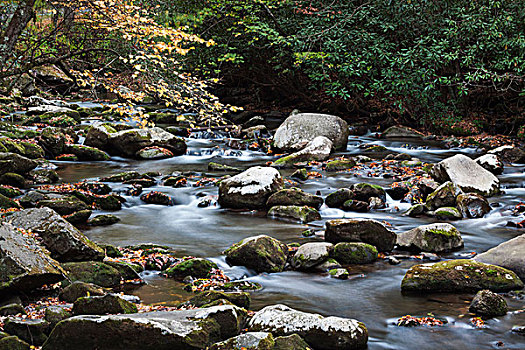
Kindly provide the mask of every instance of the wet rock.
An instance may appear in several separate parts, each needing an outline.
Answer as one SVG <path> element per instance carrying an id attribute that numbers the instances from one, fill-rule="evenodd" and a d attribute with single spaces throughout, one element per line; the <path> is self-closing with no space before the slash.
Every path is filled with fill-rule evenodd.
<path id="1" fill-rule="evenodd" d="M 437 219 L 442 220 L 459 220 L 463 218 L 462 214 L 461 214 L 457 208 L 453 207 L 443 207 L 436 209 L 433 213 L 433 214 Z"/>
<path id="2" fill-rule="evenodd" d="M 33 159 L 39 158 L 43 158 L 45 154 L 44 150 L 39 145 L 26 141 L 18 139 L 12 139 L 5 137 L 0 137 L 0 152 L 8 152 L 15 153 L 28 158 Z M 5 130 L 2 126 L 0 130 Z"/>
<path id="3" fill-rule="evenodd" d="M 100 286 L 109 288 L 119 286 L 122 279 L 122 275 L 118 270 L 111 266 L 102 262 L 88 261 L 83 262 L 71 262 L 62 264 L 62 266 L 67 273 L 67 275 L 72 282 L 76 281 L 80 281 L 88 283 L 92 283 Z"/>
<path id="4" fill-rule="evenodd" d="M 351 319 L 336 317 L 324 317 L 318 314 L 307 313 L 295 310 L 284 305 L 272 305 L 264 308 L 256 313 L 250 321 L 248 327 L 249 331 L 259 331 L 270 332 L 275 336 L 287 336 L 292 334 L 296 334 L 302 337 L 313 348 L 322 350 L 345 349 L 356 349 L 365 348 L 368 340 L 368 332 L 364 324 L 355 320 Z"/>
<path id="5" fill-rule="evenodd" d="M 453 260 L 440 262 L 432 264 L 415 265 L 408 270 L 403 279 L 401 286 L 402 291 L 425 292 L 471 292 L 486 289 L 496 292 L 503 292 L 523 288 L 523 283 L 515 273 L 511 271 L 498 266 L 481 263 L 473 260 L 463 259 L 465 260 Z"/>
<path id="6" fill-rule="evenodd" d="M 51 169 L 41 169 L 37 170 L 33 170 L 29 173 L 34 183 L 39 184 L 50 184 L 57 183 L 60 179 L 56 171 L 55 171 Z"/>
<path id="7" fill-rule="evenodd" d="M 98 215 L 93 218 L 93 219 L 89 220 L 88 225 L 93 226 L 102 226 L 111 225 L 119 222 L 121 220 L 117 216 L 109 214 L 104 214 L 106 215 Z"/>
<path id="8" fill-rule="evenodd" d="M 312 242 L 303 244 L 299 247 L 292 259 L 292 265 L 295 269 L 302 270 L 306 270 L 311 268 L 322 263 L 328 259 L 333 249 L 333 244 L 329 243 L 319 242 Z"/>
<path id="9" fill-rule="evenodd" d="M 219 291 L 210 290 L 211 291 L 202 292 L 193 297 L 184 304 L 192 305 L 198 307 L 203 307 L 215 301 L 223 299 L 228 301 L 237 306 L 246 309 L 248 309 L 250 305 L 250 294 L 246 292 L 233 292 L 227 293 Z"/>
<path id="10" fill-rule="evenodd" d="M 156 191 L 152 191 L 152 192 L 145 193 L 140 196 L 140 199 L 146 203 L 150 204 L 154 204 L 170 206 L 174 204 L 174 202 L 172 198 L 168 195 L 161 192 Z"/>
<path id="11" fill-rule="evenodd" d="M 308 172 L 307 170 L 303 168 L 304 169 L 299 169 L 294 172 L 291 176 L 291 178 L 304 181 L 308 179 Z"/>
<path id="12" fill-rule="evenodd" d="M 341 188 L 334 192 L 333 192 L 326 197 L 325 202 L 328 207 L 335 208 L 342 208 L 343 204 L 347 201 L 355 198 L 355 195 L 352 190 L 351 190 L 347 188 Z"/>
<path id="13" fill-rule="evenodd" d="M 438 208 L 445 207 L 452 207 L 456 206 L 456 197 L 464 192 L 458 186 L 451 182 L 447 181 L 438 187 L 435 191 L 428 195 L 426 201 L 426 205 L 429 210 L 434 210 Z"/>
<path id="14" fill-rule="evenodd" d="M 323 136 L 329 139 L 333 143 L 333 147 L 337 150 L 342 150 L 346 149 L 349 132 L 347 123 L 340 118 L 332 115 L 305 113 L 299 113 L 288 117 L 284 122 L 277 130 L 274 137 L 274 143 L 276 148 L 286 151 L 301 149 L 310 141 L 319 136 Z"/>
<path id="15" fill-rule="evenodd" d="M 400 138 L 405 139 L 409 138 L 412 139 L 421 139 L 425 136 L 423 134 L 415 130 L 408 127 L 402 126 L 391 126 L 382 133 L 383 138 L 392 139 Z"/>
<path id="16" fill-rule="evenodd" d="M 306 223 L 314 221 L 321 220 L 321 216 L 317 210 L 311 207 L 307 206 L 299 206 L 290 205 L 286 206 L 272 206 L 268 212 L 268 217 L 282 218 L 301 222 Z"/>
<path id="17" fill-rule="evenodd" d="M 349 273 L 347 269 L 343 268 L 336 268 L 338 269 L 333 269 L 329 270 L 329 274 L 331 278 L 341 279 L 344 280 L 349 278 Z"/>
<path id="18" fill-rule="evenodd" d="M 307 206 L 312 207 L 319 210 L 323 203 L 322 197 L 310 194 L 301 190 L 297 188 L 293 188 L 291 189 L 284 189 L 277 192 L 271 195 L 268 199 L 266 205 L 269 208 L 275 206 Z"/>
<path id="19" fill-rule="evenodd" d="M 399 248 L 418 251 L 431 252 L 444 252 L 458 249 L 463 247 L 463 240 L 458 230 L 453 225 L 446 223 L 433 223 L 435 224 L 423 225 L 402 233 L 397 236 L 397 244 Z"/>
<path id="20" fill-rule="evenodd" d="M 468 311 L 477 315 L 489 317 L 504 316 L 508 311 L 508 306 L 504 298 L 501 296 L 488 290 L 483 290 L 478 292 L 471 303 Z"/>
<path id="21" fill-rule="evenodd" d="M 264 235 L 261 235 L 247 238 L 233 245 L 223 253 L 227 255 L 227 261 L 231 264 L 245 266 L 259 272 L 279 272 L 283 271 L 287 258 L 288 249 L 286 245 L 279 241 L 271 237 Z"/>
<path id="22" fill-rule="evenodd" d="M 208 350 L 235 350 L 239 349 L 248 350 L 273 350 L 274 345 L 274 341 L 273 337 L 271 333 L 263 332 L 248 332 L 219 343 L 213 344 Z"/>
<path id="23" fill-rule="evenodd" d="M 525 234 L 523 234 L 505 242 L 483 253 L 476 256 L 474 260 L 485 263 L 500 266 L 515 272 L 522 280 L 525 280 L 525 262 L 524 258 L 525 244 Z"/>
<path id="24" fill-rule="evenodd" d="M 104 296 L 90 296 L 78 298 L 74 303 L 72 311 L 74 315 L 94 315 L 117 314 L 130 314 L 138 312 L 136 305 L 129 302 L 114 294 L 108 294 Z"/>
<path id="25" fill-rule="evenodd" d="M 68 215 L 78 211 L 90 209 L 88 205 L 76 197 L 74 196 L 56 196 L 58 197 L 47 199 L 42 200 L 37 203 L 37 207 L 43 207 L 48 208 L 53 210 L 57 213 L 61 215 Z"/>
<path id="26" fill-rule="evenodd" d="M 283 336 L 274 338 L 274 346 L 273 350 L 312 350 L 309 346 L 298 334 L 293 334 L 289 336 Z"/>
<path id="27" fill-rule="evenodd" d="M 104 177 L 100 179 L 100 181 L 107 182 L 123 182 L 128 180 L 137 179 L 141 178 L 143 176 L 141 174 L 135 171 L 127 171 L 129 172 L 124 172 L 112 175 L 108 177 Z"/>
<path id="28" fill-rule="evenodd" d="M 62 262 L 70 261 L 89 260 L 101 260 L 105 257 L 103 250 L 90 240 L 82 233 L 52 210 L 48 208 L 39 208 L 37 209 L 27 209 L 13 214 L 9 217 L 13 225 L 38 234 L 47 250 L 51 253 L 51 257 Z"/>
<path id="29" fill-rule="evenodd" d="M 325 170 L 330 172 L 334 171 L 338 171 L 347 170 L 354 167 L 356 165 L 356 161 L 353 159 L 338 159 L 340 160 L 335 160 L 331 161 L 326 164 Z"/>
<path id="30" fill-rule="evenodd" d="M 513 326 L 512 328 L 512 332 L 516 334 L 524 336 L 525 334 L 525 326 Z"/>
<path id="31" fill-rule="evenodd" d="M 101 149 L 108 147 L 110 135 L 117 132 L 110 124 L 106 123 L 99 122 L 95 122 L 88 130 L 84 144 L 90 146 Z"/>
<path id="32" fill-rule="evenodd" d="M 350 188 L 354 194 L 354 198 L 361 201 L 368 202 L 371 197 L 377 197 L 386 202 L 386 193 L 384 189 L 380 186 L 366 183 L 359 183 L 355 184 Z"/>
<path id="33" fill-rule="evenodd" d="M 12 199 L 0 194 L 0 209 L 19 208 L 21 208 L 19 204 L 15 201 Z"/>
<path id="34" fill-rule="evenodd" d="M 42 350 L 65 350 L 120 349 L 124 350 L 165 349 L 181 349 L 194 350 L 206 348 L 212 344 L 239 334 L 246 316 L 246 311 L 237 307 L 227 305 L 193 310 L 154 312 L 123 315 L 92 316 L 78 316 L 70 318 L 58 324 L 49 336 L 48 340 L 43 346 Z"/>
<path id="35" fill-rule="evenodd" d="M 75 281 L 61 290 L 59 294 L 59 299 L 66 302 L 70 303 L 74 303 L 78 298 L 90 296 L 102 296 L 106 294 L 102 288 L 94 284 L 80 281 Z"/>
<path id="36" fill-rule="evenodd" d="M 42 319 L 13 318 L 8 318 L 5 323 L 3 329 L 8 333 L 16 336 L 22 340 L 32 345 L 41 346 L 47 339 L 46 334 L 49 328 L 49 323 Z"/>
<path id="37" fill-rule="evenodd" d="M 219 196 L 218 201 L 221 206 L 227 208 L 256 209 L 260 209 L 264 208 L 269 197 L 276 192 L 283 188 L 283 180 L 276 169 L 269 167 L 252 167 L 242 173 L 221 181 L 219 187 Z"/>
<path id="38" fill-rule="evenodd" d="M 138 151 L 137 152 L 135 156 L 140 159 L 150 160 L 170 158 L 174 156 L 173 152 L 165 148 L 156 146 L 150 146 L 152 147 L 147 147 L 143 148 Z"/>
<path id="39" fill-rule="evenodd" d="M 487 154 L 495 154 L 501 159 L 507 162 L 516 163 L 525 163 L 525 151 L 521 148 L 514 146 L 507 145 L 505 146 L 501 146 L 497 148 L 490 150 Z"/>
<path id="40" fill-rule="evenodd" d="M 24 177 L 18 174 L 14 173 L 6 173 L 0 176 L 0 183 L 4 185 L 8 185 L 10 186 L 22 188 L 26 188 L 28 184 Z"/>
<path id="41" fill-rule="evenodd" d="M 503 173 L 504 169 L 504 165 L 496 154 L 487 154 L 482 156 L 481 156 L 474 160 L 478 163 L 478 164 L 495 175 L 499 175 Z"/>
<path id="42" fill-rule="evenodd" d="M 235 172 L 237 172 L 242 171 L 238 168 L 227 165 L 213 162 L 209 162 L 211 163 L 208 163 L 208 170 L 213 171 Z"/>
<path id="43" fill-rule="evenodd" d="M 110 159 L 109 155 L 105 152 L 97 148 L 83 145 L 75 144 L 69 144 L 64 146 L 64 152 L 70 154 L 74 154 L 78 160 L 83 161 L 105 161 Z"/>
<path id="44" fill-rule="evenodd" d="M 0 294 L 6 291 L 11 290 L 27 292 L 46 284 L 52 284 L 58 282 L 64 278 L 64 271 L 59 267 L 59 263 L 49 257 L 46 253 L 31 235 L 21 233 L 13 225 L 4 223 L 0 227 Z"/>
<path id="45" fill-rule="evenodd" d="M 465 155 L 457 154 L 438 163 L 431 169 L 431 175 L 436 181 L 441 182 L 451 181 L 465 192 L 472 192 L 487 196 L 491 196 L 500 192 L 500 184 L 498 178 Z"/>
<path id="46" fill-rule="evenodd" d="M 40 146 L 45 150 L 47 155 L 53 158 L 63 153 L 67 140 L 67 138 L 60 128 L 48 127 L 43 130 L 37 139 Z"/>
<path id="47" fill-rule="evenodd" d="M 31 348 L 30 344 L 22 340 L 16 336 L 7 336 L 0 339 L 0 350 L 30 350 Z"/>
<path id="48" fill-rule="evenodd" d="M 0 185 L 0 194 L 4 196 L 9 198 L 13 198 L 18 197 L 22 195 L 22 191 L 19 189 L 11 186 L 5 185 Z"/>
<path id="49" fill-rule="evenodd" d="M 457 198 L 457 207 L 464 218 L 481 218 L 486 214 L 490 212 L 491 208 L 487 199 L 480 195 L 475 193 L 469 193 L 465 194 L 460 194 Z"/>
<path id="50" fill-rule="evenodd" d="M 72 316 L 71 312 L 69 310 L 68 306 L 63 305 L 65 306 L 59 305 L 61 306 L 50 306 L 45 309 L 45 314 L 44 318 L 50 325 L 49 330 L 52 330 L 58 323 L 59 322 Z"/>
<path id="51" fill-rule="evenodd" d="M 368 243 L 374 246 L 380 251 L 388 251 L 392 250 L 396 241 L 396 234 L 388 229 L 381 223 L 375 220 L 367 219 L 337 219 L 335 220 L 330 220 L 326 222 L 325 239 L 328 242 L 334 243 L 345 242 L 361 242 Z"/>
<path id="52" fill-rule="evenodd" d="M 328 258 L 327 260 L 317 265 L 312 268 L 312 271 L 323 273 L 329 272 L 329 271 L 334 269 L 338 269 L 342 267 L 336 260 L 332 258 Z"/>
<path id="53" fill-rule="evenodd" d="M 26 315 L 26 312 L 23 306 L 17 303 L 14 303 L 6 305 L 0 307 L 0 316 L 8 316 L 20 314 Z"/>
<path id="54" fill-rule="evenodd" d="M 171 267 L 165 271 L 168 277 L 174 278 L 182 280 L 188 276 L 195 278 L 208 278 L 211 274 L 212 270 L 217 268 L 216 264 L 208 260 L 200 258 L 194 258 L 185 260 Z"/>
<path id="55" fill-rule="evenodd" d="M 37 167 L 37 163 L 33 160 L 19 155 L 14 153 L 0 152 L 0 175 L 8 173 L 12 173 L 23 174 L 27 173 Z"/>
<path id="56" fill-rule="evenodd" d="M 376 197 L 371 197 L 368 201 L 368 207 L 371 209 L 382 209 L 386 208 L 386 204 L 385 201 L 380 198 Z"/>
<path id="57" fill-rule="evenodd" d="M 342 209 L 346 211 L 363 212 L 368 212 L 369 210 L 369 206 L 367 202 L 362 201 L 353 199 L 348 199 L 350 200 L 345 201 L 342 206 Z"/>
<path id="58" fill-rule="evenodd" d="M 332 255 L 336 261 L 344 265 L 357 264 L 364 264 L 371 263 L 377 260 L 378 254 L 377 249 L 373 246 L 369 244 L 356 242 L 342 242 L 335 245 L 333 250 Z"/>
<path id="59" fill-rule="evenodd" d="M 119 271 L 121 275 L 124 280 L 131 280 L 142 281 L 141 277 L 138 274 L 144 270 L 142 265 L 138 264 L 120 261 L 108 261 L 110 260 L 104 262 L 113 267 Z"/>
<path id="60" fill-rule="evenodd" d="M 272 167 L 281 168 L 287 168 L 292 167 L 296 163 L 308 161 L 323 161 L 329 158 L 333 145 L 331 141 L 327 138 L 323 136 L 319 136 L 314 139 L 310 142 L 301 150 L 284 157 L 278 159 L 271 164 Z"/>

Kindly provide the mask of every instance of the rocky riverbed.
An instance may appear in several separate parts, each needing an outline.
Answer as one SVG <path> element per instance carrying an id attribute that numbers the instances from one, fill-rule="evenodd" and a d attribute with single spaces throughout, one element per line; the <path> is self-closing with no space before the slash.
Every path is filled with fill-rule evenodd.
<path id="1" fill-rule="evenodd" d="M 525 152 L 517 140 L 486 135 L 458 138 L 437 137 L 399 126 L 373 133 L 332 116 L 294 113 L 278 129 L 275 121 L 259 117 L 248 120 L 236 119 L 241 126 L 215 129 L 196 128 L 172 111 L 152 109 L 146 117 L 158 127 L 139 128 L 102 104 L 69 104 L 35 98 L 27 100 L 27 111 L 8 115 L 0 126 L 0 204 L 3 222 L 0 231 L 1 280 L 0 289 L 0 348 L 37 346 L 46 349 L 142 349 L 146 348 L 215 349 L 339 349 L 522 348 L 525 322 L 524 301 Z"/>

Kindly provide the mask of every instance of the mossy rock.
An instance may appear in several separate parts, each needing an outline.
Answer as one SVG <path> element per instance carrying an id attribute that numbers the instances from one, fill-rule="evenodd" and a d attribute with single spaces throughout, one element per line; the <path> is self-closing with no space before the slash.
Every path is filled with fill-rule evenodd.
<path id="1" fill-rule="evenodd" d="M 329 270 L 329 274 L 331 278 L 342 279 L 348 279 L 349 277 L 349 273 L 347 269 L 345 268 L 337 268 Z"/>
<path id="2" fill-rule="evenodd" d="M 273 206 L 268 212 L 268 217 L 273 217 L 298 221 L 302 223 L 307 223 L 313 221 L 321 220 L 321 216 L 318 211 L 314 208 L 307 206 L 285 205 L 280 205 L 278 206 Z"/>
<path id="3" fill-rule="evenodd" d="M 371 197 L 377 197 L 386 202 L 386 192 L 381 186 L 367 183 L 359 183 L 352 185 L 351 189 L 355 196 L 351 199 L 356 199 L 361 201 L 368 202 Z"/>
<path id="4" fill-rule="evenodd" d="M 341 208 L 346 201 L 350 200 L 355 198 L 355 195 L 353 191 L 347 188 L 342 188 L 330 194 L 326 197 L 325 202 L 328 207 L 335 208 Z"/>
<path id="5" fill-rule="evenodd" d="M 7 138 L 0 138 L 0 152 L 9 152 L 18 154 L 31 159 L 43 158 L 45 154 L 44 150 L 39 145 L 27 141 L 19 140 L 14 140 Z"/>
<path id="6" fill-rule="evenodd" d="M 0 194 L 6 197 L 11 198 L 17 197 L 22 195 L 22 191 L 19 189 L 15 187 L 7 185 L 0 185 Z"/>
<path id="7" fill-rule="evenodd" d="M 474 292 L 479 290 L 486 289 L 496 292 L 504 292 L 523 288 L 524 284 L 515 273 L 511 271 L 498 266 L 486 264 L 466 259 L 456 260 L 445 261 L 434 264 L 415 265 L 408 270 L 403 279 L 401 286 L 402 291 L 421 292 Z"/>
<path id="8" fill-rule="evenodd" d="M 253 269 L 257 272 L 279 272 L 283 271 L 287 259 L 288 249 L 285 244 L 271 237 L 264 235 L 261 235 L 247 238 L 233 245 L 223 253 L 226 254 L 228 262 L 233 265 L 240 265 Z"/>
<path id="9" fill-rule="evenodd" d="M 240 349 L 245 350 L 273 350 L 274 346 L 274 339 L 271 333 L 265 332 L 247 332 L 226 340 L 222 342 L 216 343 L 210 346 L 208 350 L 236 350 Z"/>
<path id="10" fill-rule="evenodd" d="M 469 307 L 469 312 L 473 313 L 480 316 L 490 317 L 503 316 L 508 312 L 508 306 L 506 301 L 503 296 L 499 295 L 488 290 L 482 290 L 477 293 Z"/>
<path id="11" fill-rule="evenodd" d="M 346 211 L 363 212 L 368 212 L 370 208 L 368 203 L 367 202 L 353 199 L 348 199 L 350 200 L 345 201 L 342 206 L 342 209 Z"/>
<path id="12" fill-rule="evenodd" d="M 31 345 L 26 342 L 22 340 L 16 336 L 5 336 L 7 337 L 2 337 L 0 340 L 0 350 L 31 350 Z"/>
<path id="13" fill-rule="evenodd" d="M 274 340 L 274 346 L 273 350 L 313 350 L 300 336 L 296 334 L 291 334 L 293 335 L 277 337 Z"/>
<path id="14" fill-rule="evenodd" d="M 3 327 L 5 331 L 9 334 L 14 335 L 18 337 L 22 340 L 32 345 L 41 346 L 47 339 L 47 335 L 49 328 L 49 323 L 42 319 L 13 318 L 8 318 L 5 322 Z"/>
<path id="15" fill-rule="evenodd" d="M 60 178 L 59 177 L 58 173 L 54 170 L 50 169 L 41 169 L 37 170 L 34 170 L 30 172 L 30 176 L 32 177 L 34 183 L 39 184 L 52 184 L 58 182 Z"/>
<path id="16" fill-rule="evenodd" d="M 102 244 L 98 243 L 98 246 L 105 251 L 105 253 L 107 257 L 116 258 L 123 257 L 123 255 L 119 248 L 113 245 L 109 244 Z"/>
<path id="17" fill-rule="evenodd" d="M 6 209 L 15 208 L 20 209 L 21 207 L 18 203 L 11 199 L 1 194 L 0 195 L 0 209 Z"/>
<path id="18" fill-rule="evenodd" d="M 202 292 L 193 297 L 188 301 L 183 304 L 188 304 L 193 305 L 197 307 L 202 307 L 211 303 L 218 300 L 224 299 L 241 308 L 248 309 L 250 305 L 250 294 L 246 292 L 240 292 L 228 293 L 217 291 L 210 290 L 208 291 Z"/>
<path id="19" fill-rule="evenodd" d="M 143 176 L 139 173 L 135 171 L 127 171 L 129 172 L 124 172 L 109 176 L 110 177 L 105 177 L 100 179 L 100 181 L 107 182 L 122 182 L 128 180 L 137 179 L 142 177 Z"/>
<path id="20" fill-rule="evenodd" d="M 335 160 L 331 161 L 326 164 L 325 170 L 330 172 L 334 171 L 338 171 L 347 170 L 355 166 L 356 164 L 355 160 L 353 159 L 342 159 L 340 160 Z"/>
<path id="21" fill-rule="evenodd" d="M 80 210 L 68 215 L 64 215 L 63 218 L 67 220 L 70 223 L 74 225 L 85 224 L 91 215 L 92 211 L 90 209 L 86 209 L 84 210 Z"/>
<path id="22" fill-rule="evenodd" d="M 92 296 L 102 296 L 106 294 L 102 288 L 94 284 L 80 281 L 76 281 L 62 289 L 59 294 L 59 299 L 66 302 L 70 303 L 74 303 L 77 299 L 81 297 Z"/>
<path id="23" fill-rule="evenodd" d="M 218 268 L 216 264 L 206 259 L 198 258 L 193 258 L 191 259 L 185 260 L 167 269 L 165 272 L 169 277 L 181 280 L 188 276 L 195 278 L 206 278 L 210 277 L 212 270 Z"/>
<path id="24" fill-rule="evenodd" d="M 20 188 L 25 188 L 27 184 L 27 183 L 24 177 L 18 174 L 14 173 L 6 173 L 0 176 L 0 184 L 2 184 Z"/>
<path id="25" fill-rule="evenodd" d="M 69 310 L 66 306 L 62 306 L 58 305 L 60 306 L 50 306 L 45 309 L 45 314 L 44 319 L 48 322 L 50 323 L 50 329 L 54 328 L 55 327 L 57 323 L 72 316 L 71 312 Z"/>
<path id="26" fill-rule="evenodd" d="M 79 297 L 74 303 L 72 311 L 74 315 L 94 315 L 117 314 L 130 314 L 138 312 L 137 306 L 130 302 L 125 300 L 118 296 L 113 294 L 108 294 L 104 296 L 99 296 Z"/>
<path id="27" fill-rule="evenodd" d="M 299 169 L 292 173 L 291 178 L 292 178 L 304 181 L 308 179 L 308 173 L 307 169 L 306 169 L 302 168 L 304 169 Z"/>
<path id="28" fill-rule="evenodd" d="M 269 208 L 276 206 L 308 206 L 319 210 L 323 203 L 322 197 L 310 194 L 301 190 L 297 188 L 292 188 L 290 189 L 284 189 L 277 192 L 271 195 L 268 199 L 266 205 Z"/>
<path id="29" fill-rule="evenodd" d="M 215 162 L 212 162 L 208 163 L 208 170 L 211 171 L 215 171 L 234 172 L 238 172 L 242 171 L 238 168 L 223 164 L 220 164 Z"/>
<path id="30" fill-rule="evenodd" d="M 67 272 L 68 276 L 71 281 L 80 281 L 88 283 L 92 283 L 100 286 L 109 288 L 119 286 L 122 279 L 122 275 L 118 270 L 111 266 L 102 262 L 87 261 L 83 262 L 74 262 L 61 264 L 62 266 Z"/>
<path id="31" fill-rule="evenodd" d="M 120 261 L 106 261 L 105 263 L 113 267 L 118 270 L 121 274 L 124 280 L 141 280 L 139 273 L 143 272 L 143 268 L 141 264 L 131 263 Z"/>
<path id="32" fill-rule="evenodd" d="M 79 211 L 91 209 L 88 205 L 74 196 L 65 196 L 60 198 L 47 199 L 39 201 L 38 204 L 39 207 L 46 207 L 52 209 L 61 215 L 68 215 Z"/>
<path id="33" fill-rule="evenodd" d="M 426 205 L 429 210 L 434 210 L 438 208 L 447 207 L 454 207 L 456 204 L 456 197 L 464 192 L 456 185 L 450 181 L 448 181 L 438 187 L 435 191 L 428 195 L 426 201 Z"/>
<path id="34" fill-rule="evenodd" d="M 109 214 L 104 214 L 106 215 L 98 215 L 93 218 L 93 219 L 89 220 L 88 225 L 93 226 L 105 226 L 114 224 L 119 222 L 121 220 L 117 216 Z"/>
<path id="35" fill-rule="evenodd" d="M 99 149 L 94 147 L 76 144 L 73 144 L 64 146 L 64 153 L 74 154 L 79 160 L 84 161 L 106 161 L 110 159 L 110 156 L 105 152 Z"/>
<path id="36" fill-rule="evenodd" d="M 342 242 L 335 245 L 332 254 L 333 258 L 338 262 L 344 265 L 355 264 L 364 264 L 371 263 L 377 260 L 378 254 L 377 249 L 373 246 L 369 244 L 356 242 Z"/>
<path id="37" fill-rule="evenodd" d="M 26 312 L 23 306 L 17 303 L 14 303 L 6 305 L 0 307 L 0 316 L 10 316 L 20 314 L 24 315 L 27 313 Z"/>
<path id="38" fill-rule="evenodd" d="M 433 252 L 437 253 L 455 250 L 463 247 L 463 241 L 460 233 L 453 225 L 446 223 L 433 223 L 435 224 L 423 225 L 402 233 L 397 236 L 397 244 L 400 249 L 404 249 L 416 251 Z"/>
<path id="39" fill-rule="evenodd" d="M 439 208 L 434 211 L 434 215 L 437 219 L 444 220 L 459 220 L 463 218 L 462 214 L 461 214 L 457 208 L 453 207 L 441 207 L 443 208 Z"/>

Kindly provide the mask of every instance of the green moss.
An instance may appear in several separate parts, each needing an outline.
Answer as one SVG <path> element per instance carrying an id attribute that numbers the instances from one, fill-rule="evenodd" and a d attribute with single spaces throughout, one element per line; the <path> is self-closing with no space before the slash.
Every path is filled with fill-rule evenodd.
<path id="1" fill-rule="evenodd" d="M 376 260 L 378 256 L 378 252 L 376 248 L 369 244 L 357 242 L 343 242 L 335 245 L 332 255 L 338 263 L 345 265 L 350 264 L 363 264 L 370 263 Z"/>
<path id="2" fill-rule="evenodd" d="M 196 258 L 185 260 L 170 268 L 165 271 L 168 277 L 179 279 L 183 279 L 188 276 L 191 276 L 195 278 L 206 278 L 210 276 L 213 269 L 218 268 L 216 264 L 208 260 L 204 259 Z"/>

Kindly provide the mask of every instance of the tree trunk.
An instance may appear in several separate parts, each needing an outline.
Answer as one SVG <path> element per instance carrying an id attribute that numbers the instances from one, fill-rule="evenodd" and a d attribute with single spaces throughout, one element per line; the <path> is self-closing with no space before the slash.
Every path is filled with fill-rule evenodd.
<path id="1" fill-rule="evenodd" d="M 4 69 L 5 65 L 15 46 L 20 36 L 31 20 L 35 16 L 35 12 L 34 8 L 36 0 L 22 0 L 13 15 L 5 31 L 0 38 L 0 69 Z"/>

